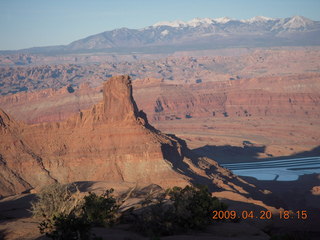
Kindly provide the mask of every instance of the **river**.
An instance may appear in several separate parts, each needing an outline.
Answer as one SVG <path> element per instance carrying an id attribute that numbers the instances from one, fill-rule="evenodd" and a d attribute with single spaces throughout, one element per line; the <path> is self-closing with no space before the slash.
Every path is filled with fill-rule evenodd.
<path id="1" fill-rule="evenodd" d="M 241 176 L 246 176 L 253 177 L 259 180 L 264 180 L 287 181 L 294 181 L 298 179 L 302 175 L 307 174 L 320 173 L 320 156 L 315 157 L 310 157 L 298 158 L 275 160 L 268 160 L 256 162 L 248 162 L 229 164 L 222 164 L 220 165 L 230 170 L 235 174 Z"/>

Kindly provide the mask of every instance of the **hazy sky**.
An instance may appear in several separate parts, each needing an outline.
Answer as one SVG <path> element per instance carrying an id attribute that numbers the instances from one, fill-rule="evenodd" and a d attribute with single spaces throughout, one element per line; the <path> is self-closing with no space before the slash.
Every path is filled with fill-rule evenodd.
<path id="1" fill-rule="evenodd" d="M 206 17 L 215 18 L 227 16 L 231 18 L 241 19 L 245 19 L 260 15 L 270 17 L 289 17 L 295 15 L 301 15 L 316 20 L 320 20 L 320 0 L 0 0 L 0 50 L 28 48 L 29 47 L 66 44 L 93 34 L 122 27 L 133 28 L 142 28 L 153 24 L 160 21 L 182 20 L 187 21 L 197 17 L 203 18 Z"/>

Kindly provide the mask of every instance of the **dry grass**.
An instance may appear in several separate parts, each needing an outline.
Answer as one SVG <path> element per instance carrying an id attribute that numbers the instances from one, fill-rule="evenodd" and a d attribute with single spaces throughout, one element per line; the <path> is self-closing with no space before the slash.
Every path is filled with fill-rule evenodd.
<path id="1" fill-rule="evenodd" d="M 70 186 L 66 185 L 62 185 L 56 182 L 55 184 L 47 186 L 42 189 L 38 195 L 37 201 L 31 203 L 32 207 L 31 206 L 31 211 L 34 217 L 52 218 L 60 214 L 69 215 L 72 213 L 76 215 L 80 214 L 81 208 L 84 202 L 83 195 L 76 186 L 72 185 Z"/>

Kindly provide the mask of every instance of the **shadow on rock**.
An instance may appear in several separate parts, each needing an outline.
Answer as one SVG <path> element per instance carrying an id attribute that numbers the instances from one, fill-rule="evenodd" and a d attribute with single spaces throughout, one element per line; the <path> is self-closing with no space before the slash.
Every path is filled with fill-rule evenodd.
<path id="1" fill-rule="evenodd" d="M 26 194 L 24 195 L 15 197 L 10 197 L 3 199 L 0 203 L 0 210 L 2 217 L 9 220 L 12 219 L 27 218 L 32 216 L 31 212 L 29 210 L 31 207 L 31 202 L 35 200 L 36 200 L 36 195 L 32 194 Z"/>
<path id="2" fill-rule="evenodd" d="M 5 230 L 0 230 L 0 240 L 4 240 L 7 234 L 7 231 Z"/>
<path id="3" fill-rule="evenodd" d="M 243 147 L 227 145 L 219 146 L 212 145 L 208 145 L 198 148 L 191 150 L 200 156 L 210 158 L 216 160 L 219 164 L 226 163 L 254 162 L 270 160 L 282 160 L 296 158 L 309 157 L 320 156 L 320 146 L 314 148 L 308 151 L 301 152 L 294 154 L 286 156 L 272 157 L 272 155 L 267 158 L 259 158 L 259 153 L 265 153 L 266 146 L 256 146 L 252 144 L 248 144 L 244 143 Z"/>

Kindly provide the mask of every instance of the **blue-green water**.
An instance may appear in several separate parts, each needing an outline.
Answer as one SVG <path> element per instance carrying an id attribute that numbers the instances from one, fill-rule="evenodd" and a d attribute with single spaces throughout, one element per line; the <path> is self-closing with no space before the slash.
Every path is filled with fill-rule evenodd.
<path id="1" fill-rule="evenodd" d="M 307 174 L 320 173 L 320 157 L 308 157 L 304 158 L 299 158 L 280 160 L 274 160 L 257 162 L 245 163 L 223 164 L 220 165 L 230 170 L 235 174 L 241 176 L 246 176 L 253 177 L 259 180 L 264 180 L 287 181 L 294 181 L 298 179 L 302 175 Z"/>

